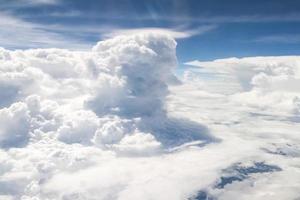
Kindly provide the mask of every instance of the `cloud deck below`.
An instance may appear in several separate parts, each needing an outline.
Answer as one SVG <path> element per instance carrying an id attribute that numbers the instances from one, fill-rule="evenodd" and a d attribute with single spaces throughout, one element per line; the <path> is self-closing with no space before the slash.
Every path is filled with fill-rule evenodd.
<path id="1" fill-rule="evenodd" d="M 187 71 L 180 84 L 172 84 L 178 81 L 173 72 L 177 65 L 176 50 L 176 43 L 170 36 L 163 34 L 140 33 L 134 35 L 118 36 L 114 38 L 98 42 L 89 53 L 59 49 L 38 49 L 10 51 L 5 49 L 0 49 L 0 199 L 44 200 L 107 199 L 133 200 L 138 199 L 237 199 L 299 199 L 300 179 L 300 138 L 299 133 L 300 89 L 298 85 L 300 78 L 300 57 L 268 57 L 218 60 L 204 63 L 197 61 L 190 63 L 199 67 L 199 71 Z M 209 79 L 204 80 L 202 76 L 203 71 L 211 73 Z"/>

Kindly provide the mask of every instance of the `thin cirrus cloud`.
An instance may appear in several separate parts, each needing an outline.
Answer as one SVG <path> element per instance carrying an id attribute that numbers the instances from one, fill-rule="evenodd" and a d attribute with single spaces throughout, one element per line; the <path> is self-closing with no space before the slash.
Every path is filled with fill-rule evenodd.
<path id="1" fill-rule="evenodd" d="M 88 44 L 78 39 L 76 40 L 54 31 L 47 30 L 47 26 L 25 21 L 25 20 L 4 13 L 0 13 L 1 18 L 0 21 L 0 27 L 2 27 L 0 31 L 0 35 L 1 37 L 0 42 L 0 46 L 7 48 L 13 48 L 11 49 L 20 48 L 32 48 L 37 47 L 44 48 L 48 47 L 73 48 L 86 49 Z"/>
<path id="2" fill-rule="evenodd" d="M 192 36 L 204 34 L 217 28 L 217 26 L 215 25 L 204 25 L 196 28 L 190 29 L 177 29 L 169 28 L 171 29 L 163 28 L 154 28 L 156 27 L 151 28 L 147 28 L 127 29 L 116 29 L 111 31 L 111 32 L 104 34 L 105 37 L 114 37 L 118 35 L 130 35 L 134 33 L 148 32 L 159 33 L 167 34 L 175 38 L 179 39 L 192 37 Z"/>
<path id="3" fill-rule="evenodd" d="M 279 43 L 292 44 L 296 44 L 300 43 L 300 35 L 296 34 L 285 34 L 281 35 L 273 35 L 260 37 L 254 40 L 254 42 L 271 43 Z"/>
<path id="4" fill-rule="evenodd" d="M 63 3 L 59 0 L 11 0 L 13 1 L 8 1 L 4 2 L 0 5 L 0 9 L 6 9 L 11 11 L 15 11 L 19 9 L 23 9 L 35 7 L 56 6 L 62 5 L 60 4 Z"/>
<path id="5" fill-rule="evenodd" d="M 192 16 L 184 14 L 178 15 L 168 15 L 168 16 L 155 13 L 154 15 L 153 13 L 139 14 L 138 16 L 135 14 L 126 14 L 126 17 L 114 14 L 107 13 L 107 14 L 96 13 L 90 12 L 92 13 L 85 13 L 79 10 L 70 10 L 67 12 L 58 11 L 54 11 L 48 12 L 45 16 L 45 13 L 40 13 L 41 16 L 53 17 L 70 18 L 95 19 L 105 19 L 125 21 L 143 21 L 147 22 L 152 21 L 162 21 L 174 23 L 174 22 L 181 23 L 213 23 L 217 24 L 228 23 L 255 23 L 278 22 L 300 22 L 300 15 L 297 13 L 290 13 L 275 15 L 253 14 L 246 15 L 242 14 L 238 15 L 224 14 L 215 15 L 207 14 L 209 15 L 201 14 L 196 16 Z"/>
<path id="6" fill-rule="evenodd" d="M 61 5 L 62 1 L 60 0 L 20 0 L 24 2 L 23 4 L 21 3 L 19 3 L 20 8 L 22 6 L 45 6 L 49 5 L 52 6 L 50 5 L 54 6 L 57 5 L 55 6 Z"/>
<path id="7" fill-rule="evenodd" d="M 37 47 L 42 48 L 47 48 L 51 47 L 62 48 L 79 49 L 83 50 L 91 48 L 92 44 L 103 37 L 111 37 L 122 34 L 129 34 L 136 32 L 150 31 L 164 33 L 168 34 L 175 38 L 186 38 L 198 35 L 204 34 L 216 28 L 216 25 L 203 25 L 193 29 L 183 28 L 137 28 L 133 29 L 123 28 L 107 25 L 83 25 L 77 26 L 73 25 L 53 24 L 45 25 L 45 24 L 30 22 L 18 17 L 13 16 L 7 13 L 1 12 L 0 27 L 3 27 L 0 31 L 0 46 L 11 49 L 20 48 L 33 48 Z M 91 36 L 95 39 L 85 39 Z"/>

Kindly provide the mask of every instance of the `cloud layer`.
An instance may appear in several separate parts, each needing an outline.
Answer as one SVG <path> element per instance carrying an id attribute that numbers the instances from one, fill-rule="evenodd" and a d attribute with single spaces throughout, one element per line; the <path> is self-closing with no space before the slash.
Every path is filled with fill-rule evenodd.
<path id="1" fill-rule="evenodd" d="M 168 118 L 165 108 L 165 99 L 169 92 L 167 84 L 176 79 L 172 72 L 177 64 L 175 48 L 177 43 L 168 35 L 159 33 L 152 34 L 148 32 L 125 36 L 120 36 L 104 41 L 99 42 L 90 52 L 78 52 L 60 49 L 41 49 L 9 51 L 1 48 L 0 57 L 1 105 L 0 114 L 0 138 L 1 156 L 0 197 L 4 199 L 73 199 L 113 198 L 115 191 L 124 191 L 124 198 L 134 195 L 141 196 L 136 194 L 137 188 L 133 186 L 127 193 L 124 187 L 136 178 L 126 177 L 125 173 L 134 173 L 135 169 L 131 167 L 131 163 L 143 159 L 148 163 L 148 157 L 161 155 L 175 145 L 190 141 L 202 139 L 207 142 L 211 137 L 205 133 L 205 127 L 195 125 L 191 128 L 176 119 Z M 52 184 L 62 177 L 68 176 L 79 169 L 89 183 L 81 189 L 82 176 L 75 177 L 79 185 L 68 185 L 75 181 L 70 177 L 65 184 L 69 189 L 65 190 Z M 101 175 L 105 170 L 109 170 L 109 180 L 114 176 L 114 168 L 124 162 L 125 167 L 120 172 L 120 178 L 109 182 Z M 103 180 L 103 186 L 97 186 L 96 179 L 90 177 L 94 170 L 99 171 L 99 178 Z M 162 132 L 175 125 L 188 133 L 172 131 Z M 142 162 L 140 168 L 141 173 L 144 169 Z M 105 166 L 101 169 L 102 158 Z M 139 174 L 131 174 L 135 177 Z"/>
<path id="2" fill-rule="evenodd" d="M 159 32 L 151 33 L 147 31 L 136 34 L 129 34 L 98 42 L 91 51 L 80 52 L 63 49 L 0 50 L 0 199 L 45 200 L 57 199 L 68 200 L 118 199 L 122 200 L 147 199 L 227 199 L 299 199 L 300 178 L 299 167 L 300 149 L 298 132 L 299 128 L 299 57 L 287 57 L 228 59 L 209 62 L 195 62 L 191 64 L 201 66 L 201 72 L 190 71 L 186 72 L 182 83 L 174 85 L 176 78 L 172 72 L 177 65 L 176 50 L 176 41 L 168 34 Z M 204 72 L 210 74 L 205 81 L 200 74 Z"/>

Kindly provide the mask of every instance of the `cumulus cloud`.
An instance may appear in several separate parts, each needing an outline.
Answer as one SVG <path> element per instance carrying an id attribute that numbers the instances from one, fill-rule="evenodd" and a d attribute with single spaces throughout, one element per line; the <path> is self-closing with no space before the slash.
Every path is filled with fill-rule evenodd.
<path id="1" fill-rule="evenodd" d="M 300 81 L 299 66 L 300 60 L 298 56 L 282 56 L 280 57 L 263 57 L 241 58 L 242 59 L 235 58 L 221 59 L 207 62 L 193 61 L 186 64 L 190 65 L 199 66 L 200 70 L 209 71 L 221 81 L 225 79 L 236 85 L 238 89 L 232 92 L 237 95 L 232 96 L 233 100 L 240 101 L 241 103 L 259 107 L 263 110 L 271 112 L 279 112 L 289 114 L 298 113 L 298 106 L 297 99 L 299 98 L 300 90 L 299 86 Z"/>
<path id="2" fill-rule="evenodd" d="M 0 123 L 1 121 L 0 143 L 1 147 L 4 147 L 17 146 L 24 143 L 29 137 L 30 126 L 29 122 L 30 118 L 26 104 L 20 103 L 15 103 L 8 108 L 4 108 L 0 110 Z"/>
<path id="3" fill-rule="evenodd" d="M 57 192 L 62 188 L 50 187 L 53 175 L 64 176 L 64 172 L 71 173 L 94 164 L 98 170 L 98 165 L 101 159 L 108 159 L 109 163 L 117 161 L 118 156 L 136 159 L 140 157 L 157 156 L 169 148 L 166 142 L 170 139 L 177 141 L 176 136 L 182 136 L 175 145 L 194 140 L 210 140 L 209 136 L 205 137 L 205 128 L 190 129 L 183 122 L 177 121 L 178 128 L 192 132 L 186 134 L 177 130 L 165 132 L 175 120 L 168 117 L 165 108 L 166 98 L 169 93 L 168 88 L 168 81 L 176 79 L 172 72 L 177 64 L 175 48 L 177 43 L 168 35 L 163 33 L 149 33 L 121 36 L 100 42 L 89 52 L 72 51 L 60 49 L 38 49 L 9 51 L 1 48 L 0 55 L 1 106 L 0 113 L 0 142 L 2 158 L 1 163 L 0 192 L 1 198 L 39 199 L 50 198 L 60 199 L 72 198 L 91 199 L 94 194 L 99 197 L 99 193 L 90 194 L 86 192 L 96 187 L 91 179 L 91 185 L 77 193 L 70 191 Z M 108 198 L 111 193 L 110 188 L 107 193 L 103 193 L 103 198 Z M 125 183 L 113 182 L 112 188 Z M 81 157 L 77 152 L 85 152 Z M 124 167 L 125 173 L 128 169 Z"/>
<path id="4" fill-rule="evenodd" d="M 299 57 L 246 58 L 242 59 L 228 59 L 195 64 L 201 66 L 202 72 L 186 72 L 182 85 L 169 84 L 176 79 L 173 72 L 177 65 L 176 50 L 176 42 L 168 33 L 146 31 L 114 37 L 97 43 L 92 50 L 84 52 L 62 49 L 0 50 L 0 199 L 63 199 L 133 199 L 195 199 L 208 198 L 231 199 L 238 196 L 245 200 L 254 197 L 258 199 L 294 199 L 299 197 L 299 171 L 300 139 L 297 133 L 299 128 L 299 71 Z M 204 80 L 200 74 L 204 71 L 212 76 Z M 282 180 L 286 190 L 278 190 L 278 186 L 282 186 Z"/>
<path id="5" fill-rule="evenodd" d="M 177 63 L 175 49 L 176 45 L 175 41 L 166 35 L 156 34 L 148 34 L 148 36 L 140 35 L 123 36 L 100 42 L 92 49 L 98 56 L 96 64 L 101 65 L 110 65 L 108 70 L 114 75 L 99 76 L 100 94 L 95 94 L 94 100 L 92 99 L 87 103 L 99 114 L 105 109 L 113 109 L 121 114 L 134 117 L 146 115 L 151 115 L 156 112 L 161 112 L 164 99 L 167 94 L 167 81 L 173 76 L 172 71 L 175 67 Z M 99 99 L 106 95 L 110 102 L 103 103 L 99 103 Z M 107 103 L 112 105 L 105 105 Z"/>

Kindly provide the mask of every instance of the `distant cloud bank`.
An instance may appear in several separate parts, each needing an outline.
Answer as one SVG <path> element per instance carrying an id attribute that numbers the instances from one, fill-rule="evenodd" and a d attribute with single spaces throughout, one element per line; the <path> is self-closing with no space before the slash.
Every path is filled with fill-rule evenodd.
<path id="1" fill-rule="evenodd" d="M 300 74 L 300 60 L 299 56 L 279 57 L 232 58 L 205 62 L 195 61 L 187 64 L 199 67 L 199 71 L 186 71 L 182 80 L 178 80 L 173 71 L 177 66 L 175 32 L 145 30 L 114 37 L 98 42 L 90 51 L 73 51 L 66 49 L 33 49 L 12 51 L 0 48 L 0 199 L 9 200 L 19 199 L 26 200 L 70 200 L 110 199 L 127 200 L 153 199 L 157 200 L 214 199 L 299 199 L 300 178 L 299 168 L 300 148 L 299 126 L 300 96 L 299 82 Z"/>

